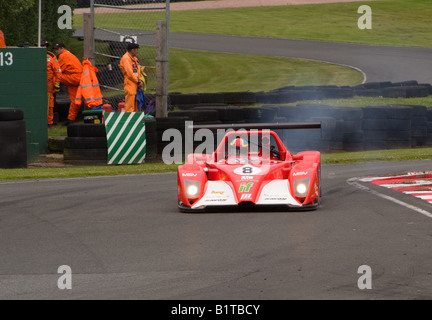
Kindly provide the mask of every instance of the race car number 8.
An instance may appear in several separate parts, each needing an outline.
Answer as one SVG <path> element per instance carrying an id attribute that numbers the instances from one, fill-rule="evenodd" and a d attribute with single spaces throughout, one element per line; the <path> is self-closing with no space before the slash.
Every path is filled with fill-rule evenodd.
<path id="1" fill-rule="evenodd" d="M 258 168 L 253 166 L 247 165 L 240 167 L 235 170 L 234 169 L 234 173 L 240 175 L 247 174 L 252 175 L 259 174 L 261 171 L 262 170 Z"/>
<path id="2" fill-rule="evenodd" d="M 13 63 L 13 54 L 10 52 L 3 53 L 5 52 L 0 52 L 0 67 L 7 66 L 11 66 Z"/>

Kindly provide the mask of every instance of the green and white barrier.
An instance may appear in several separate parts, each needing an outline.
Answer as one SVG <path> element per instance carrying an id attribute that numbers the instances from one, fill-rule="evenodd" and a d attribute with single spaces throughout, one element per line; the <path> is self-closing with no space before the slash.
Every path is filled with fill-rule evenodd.
<path id="1" fill-rule="evenodd" d="M 143 164 L 146 156 L 145 116 L 143 112 L 135 112 L 131 113 L 121 112 L 103 112 L 107 141 L 108 153 L 107 164 Z"/>

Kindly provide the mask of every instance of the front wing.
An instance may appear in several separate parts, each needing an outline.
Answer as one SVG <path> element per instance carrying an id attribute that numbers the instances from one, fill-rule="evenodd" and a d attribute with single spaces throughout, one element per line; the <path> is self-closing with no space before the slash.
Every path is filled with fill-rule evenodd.
<path id="1" fill-rule="evenodd" d="M 227 206 L 237 206 L 245 202 L 239 202 L 230 185 L 223 181 L 207 181 L 206 190 L 202 198 L 190 207 L 183 204 L 179 204 L 179 209 L 186 212 L 203 211 L 207 208 Z M 294 198 L 290 191 L 289 182 L 286 178 L 281 180 L 274 180 L 266 183 L 257 197 L 255 202 L 249 202 L 249 204 L 253 204 L 256 206 L 286 206 L 295 209 L 308 209 L 315 208 L 319 204 L 313 205 L 303 205 Z"/>

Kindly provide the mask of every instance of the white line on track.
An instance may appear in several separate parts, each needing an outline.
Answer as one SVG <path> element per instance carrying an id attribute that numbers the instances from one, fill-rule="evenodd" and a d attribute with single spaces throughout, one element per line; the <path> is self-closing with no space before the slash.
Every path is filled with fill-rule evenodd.
<path id="1" fill-rule="evenodd" d="M 362 178 L 351 178 L 347 180 L 348 184 L 357 188 L 363 191 L 365 191 L 387 200 L 391 201 L 397 204 L 407 208 L 415 211 L 430 218 L 432 218 L 432 213 L 429 212 L 425 210 L 409 204 L 397 199 L 387 195 L 380 193 L 365 186 L 357 182 L 357 181 Z"/>

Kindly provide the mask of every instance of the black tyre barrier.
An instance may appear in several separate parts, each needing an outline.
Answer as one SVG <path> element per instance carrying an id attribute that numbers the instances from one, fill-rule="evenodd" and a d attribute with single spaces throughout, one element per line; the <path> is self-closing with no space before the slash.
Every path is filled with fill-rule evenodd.
<path id="1" fill-rule="evenodd" d="M 224 93 L 200 93 L 198 94 L 199 100 L 199 104 L 224 104 L 225 102 L 225 97 Z"/>
<path id="2" fill-rule="evenodd" d="M 429 89 L 428 87 L 424 86 L 413 86 L 411 87 L 406 87 L 406 98 L 419 97 L 426 97 L 430 94 Z"/>
<path id="3" fill-rule="evenodd" d="M 157 135 L 156 120 L 153 118 L 146 118 L 145 121 L 146 146 L 146 160 L 152 160 L 156 158 L 157 154 L 157 142 L 158 138 Z"/>
<path id="4" fill-rule="evenodd" d="M 23 120 L 24 118 L 24 113 L 22 109 L 8 108 L 0 108 L 0 121 L 12 121 Z"/>
<path id="5" fill-rule="evenodd" d="M 389 120 L 390 119 L 401 119 L 410 120 L 412 117 L 413 113 L 413 109 L 411 106 L 395 105 L 389 105 L 388 108 L 389 110 L 387 115 Z"/>
<path id="6" fill-rule="evenodd" d="M 185 123 L 186 121 L 190 121 L 192 120 L 188 117 L 183 116 L 179 117 L 158 117 L 154 118 L 156 121 L 156 127 L 157 131 L 163 131 L 167 129 L 171 129 L 172 128 L 180 130 L 182 132 L 184 132 L 185 128 L 184 129 Z"/>
<path id="7" fill-rule="evenodd" d="M 428 131 L 427 136 L 426 146 L 431 147 L 432 145 L 432 121 L 428 121 L 427 124 Z"/>
<path id="8" fill-rule="evenodd" d="M 107 144 L 106 133 L 104 124 L 72 124 L 68 126 L 68 136 L 64 140 L 63 156 L 65 163 L 80 165 L 90 164 L 106 164 L 107 158 Z M 146 159 L 151 160 L 157 156 L 157 141 L 156 120 L 153 118 L 145 118 L 146 142 Z"/>
<path id="9" fill-rule="evenodd" d="M 411 131 L 406 131 L 394 130 L 392 131 L 386 131 L 386 136 L 388 141 L 398 141 L 396 140 L 403 141 L 410 141 L 412 136 Z"/>
<path id="10" fill-rule="evenodd" d="M 370 82 L 359 85 L 354 88 L 359 89 L 357 88 L 365 89 L 381 89 L 389 87 L 393 86 L 392 85 L 392 83 L 388 81 L 384 82 Z"/>
<path id="11" fill-rule="evenodd" d="M 418 82 L 415 80 L 408 80 L 406 81 L 405 81 L 393 83 L 392 84 L 391 86 L 397 87 L 398 86 L 404 87 L 405 86 L 414 86 L 418 85 Z"/>
<path id="12" fill-rule="evenodd" d="M 171 105 L 176 107 L 187 106 L 195 106 L 199 104 L 200 102 L 200 98 L 198 94 L 169 94 L 169 100 Z"/>
<path id="13" fill-rule="evenodd" d="M 107 141 L 106 137 L 66 137 L 64 141 L 64 148 L 71 149 L 107 149 Z"/>
<path id="14" fill-rule="evenodd" d="M 412 139 L 412 147 L 419 147 L 426 146 L 427 140 L 428 131 L 427 126 L 427 108 L 428 107 L 424 106 L 412 105 L 413 110 L 412 123 L 411 129 Z"/>
<path id="15" fill-rule="evenodd" d="M 413 111 L 412 115 L 415 116 L 426 117 L 428 112 L 428 108 L 425 106 L 417 105 L 413 105 L 411 106 Z"/>
<path id="16" fill-rule="evenodd" d="M 243 112 L 242 108 L 238 107 L 230 107 L 226 109 L 225 110 L 223 117 L 219 120 L 224 121 L 231 123 L 238 123 L 245 122 L 244 115 L 243 117 Z"/>
<path id="17" fill-rule="evenodd" d="M 335 108 L 335 113 L 339 113 L 342 115 L 342 119 L 346 121 L 360 121 L 362 118 L 363 114 L 361 109 L 360 108 L 346 107 L 342 107 L 340 108 Z"/>
<path id="18" fill-rule="evenodd" d="M 228 107 L 224 104 L 222 105 L 211 105 L 194 107 L 194 108 L 190 110 L 207 110 L 216 111 L 217 113 L 217 119 L 215 119 L 221 121 L 224 119 L 224 115 L 226 112 L 226 108 Z"/>
<path id="19" fill-rule="evenodd" d="M 362 122 L 361 129 L 366 130 L 373 130 L 371 131 L 378 130 L 387 130 L 388 119 L 371 119 L 365 118 L 367 119 L 363 119 Z"/>
<path id="20" fill-rule="evenodd" d="M 213 121 L 218 120 L 218 112 L 215 110 L 200 110 L 192 109 L 190 110 L 189 110 L 172 111 L 168 113 L 168 117 L 189 117 L 192 121 L 196 122 L 205 121 Z"/>
<path id="21" fill-rule="evenodd" d="M 383 93 L 381 89 L 366 89 L 358 88 L 354 90 L 354 95 L 361 96 L 378 97 L 383 95 Z"/>
<path id="22" fill-rule="evenodd" d="M 427 115 L 426 113 L 427 121 L 432 121 L 432 107 L 428 107 L 427 110 Z"/>
<path id="23" fill-rule="evenodd" d="M 251 108 L 244 107 L 246 108 L 243 108 L 244 119 L 248 122 L 273 122 L 277 112 L 274 108 L 264 107 L 261 108 L 257 107 L 249 107 Z"/>
<path id="24" fill-rule="evenodd" d="M 224 95 L 224 103 L 229 104 L 246 104 L 244 105 L 256 103 L 256 96 L 254 92 L 225 92 Z"/>
<path id="25" fill-rule="evenodd" d="M 392 131 L 397 131 L 395 130 L 403 131 L 407 131 L 411 130 L 411 121 L 408 117 L 408 119 L 389 119 L 388 118 L 386 128 L 387 126 L 387 130 Z"/>
<path id="26" fill-rule="evenodd" d="M 26 124 L 24 120 L 16 120 L 14 121 L 0 121 L 0 168 L 25 168 L 27 167 Z"/>
<path id="27" fill-rule="evenodd" d="M 382 96 L 388 98 L 406 98 L 407 95 L 406 90 L 405 88 L 399 87 L 390 87 L 382 90 Z"/>
<path id="28" fill-rule="evenodd" d="M 389 110 L 388 106 L 377 105 L 379 106 L 368 106 L 362 107 L 363 119 L 388 119 Z"/>
<path id="29" fill-rule="evenodd" d="M 365 141 L 374 140 L 381 140 L 386 141 L 387 139 L 387 131 L 383 130 L 363 130 Z"/>
<path id="30" fill-rule="evenodd" d="M 256 103 L 266 103 L 277 104 L 290 103 L 302 100 L 312 100 L 333 98 L 337 99 L 350 98 L 354 96 L 395 97 L 424 97 L 432 94 L 432 88 L 431 84 L 420 84 L 414 80 L 393 83 L 388 81 L 382 82 L 371 82 L 351 87 L 349 86 L 287 86 L 266 92 L 262 91 L 258 92 L 235 92 L 213 93 L 196 93 L 192 94 L 170 93 L 169 97 L 172 105 L 181 108 L 187 108 L 201 104 L 210 104 L 223 103 L 233 105 L 246 105 Z M 223 101 L 221 96 L 224 97 Z"/>
<path id="31" fill-rule="evenodd" d="M 315 117 L 310 119 L 310 121 L 315 122 L 320 122 L 321 124 L 321 129 L 319 142 L 320 148 L 319 152 L 320 151 L 324 152 L 330 150 L 330 141 L 331 141 L 333 137 L 333 133 L 336 129 L 336 122 L 337 120 L 331 117 Z"/>
<path id="32" fill-rule="evenodd" d="M 221 105 L 217 106 L 200 106 L 193 110 L 201 110 L 214 109 L 218 114 L 218 119 L 216 123 L 233 123 L 228 114 L 242 123 L 249 122 L 258 122 L 261 110 L 267 110 L 273 119 L 268 122 L 286 122 L 321 121 L 322 129 L 315 132 L 311 130 L 279 130 L 278 134 L 290 150 L 295 151 L 307 150 L 336 151 L 354 151 L 419 147 L 432 145 L 432 137 L 430 116 L 432 108 L 423 106 L 395 105 L 384 105 L 368 106 L 360 108 L 348 107 L 335 107 L 326 105 L 301 103 L 294 106 L 274 105 L 264 104 L 260 107 L 238 107 Z M 157 125 L 158 143 L 158 153 L 162 152 L 161 147 L 172 141 L 160 143 L 164 129 L 175 128 L 184 134 L 184 122 L 191 119 L 187 117 L 163 118 Z M 201 121 L 201 123 L 213 123 L 210 121 Z"/>
<path id="33" fill-rule="evenodd" d="M 381 150 L 386 149 L 388 148 L 388 144 L 386 140 L 373 139 L 367 140 L 365 138 L 364 145 L 364 150 Z"/>
<path id="34" fill-rule="evenodd" d="M 68 137 L 106 137 L 105 125 L 103 124 L 88 124 L 90 123 L 78 124 L 74 123 L 67 126 L 67 133 Z"/>
<path id="35" fill-rule="evenodd" d="M 184 148 L 185 138 L 185 121 L 191 121 L 189 117 L 183 117 L 172 117 L 158 118 L 160 117 L 155 118 L 156 122 L 157 136 L 157 154 L 161 154 L 166 146 L 173 141 L 163 141 L 163 136 L 166 130 L 173 129 L 178 130 L 182 137 L 182 145 Z"/>

